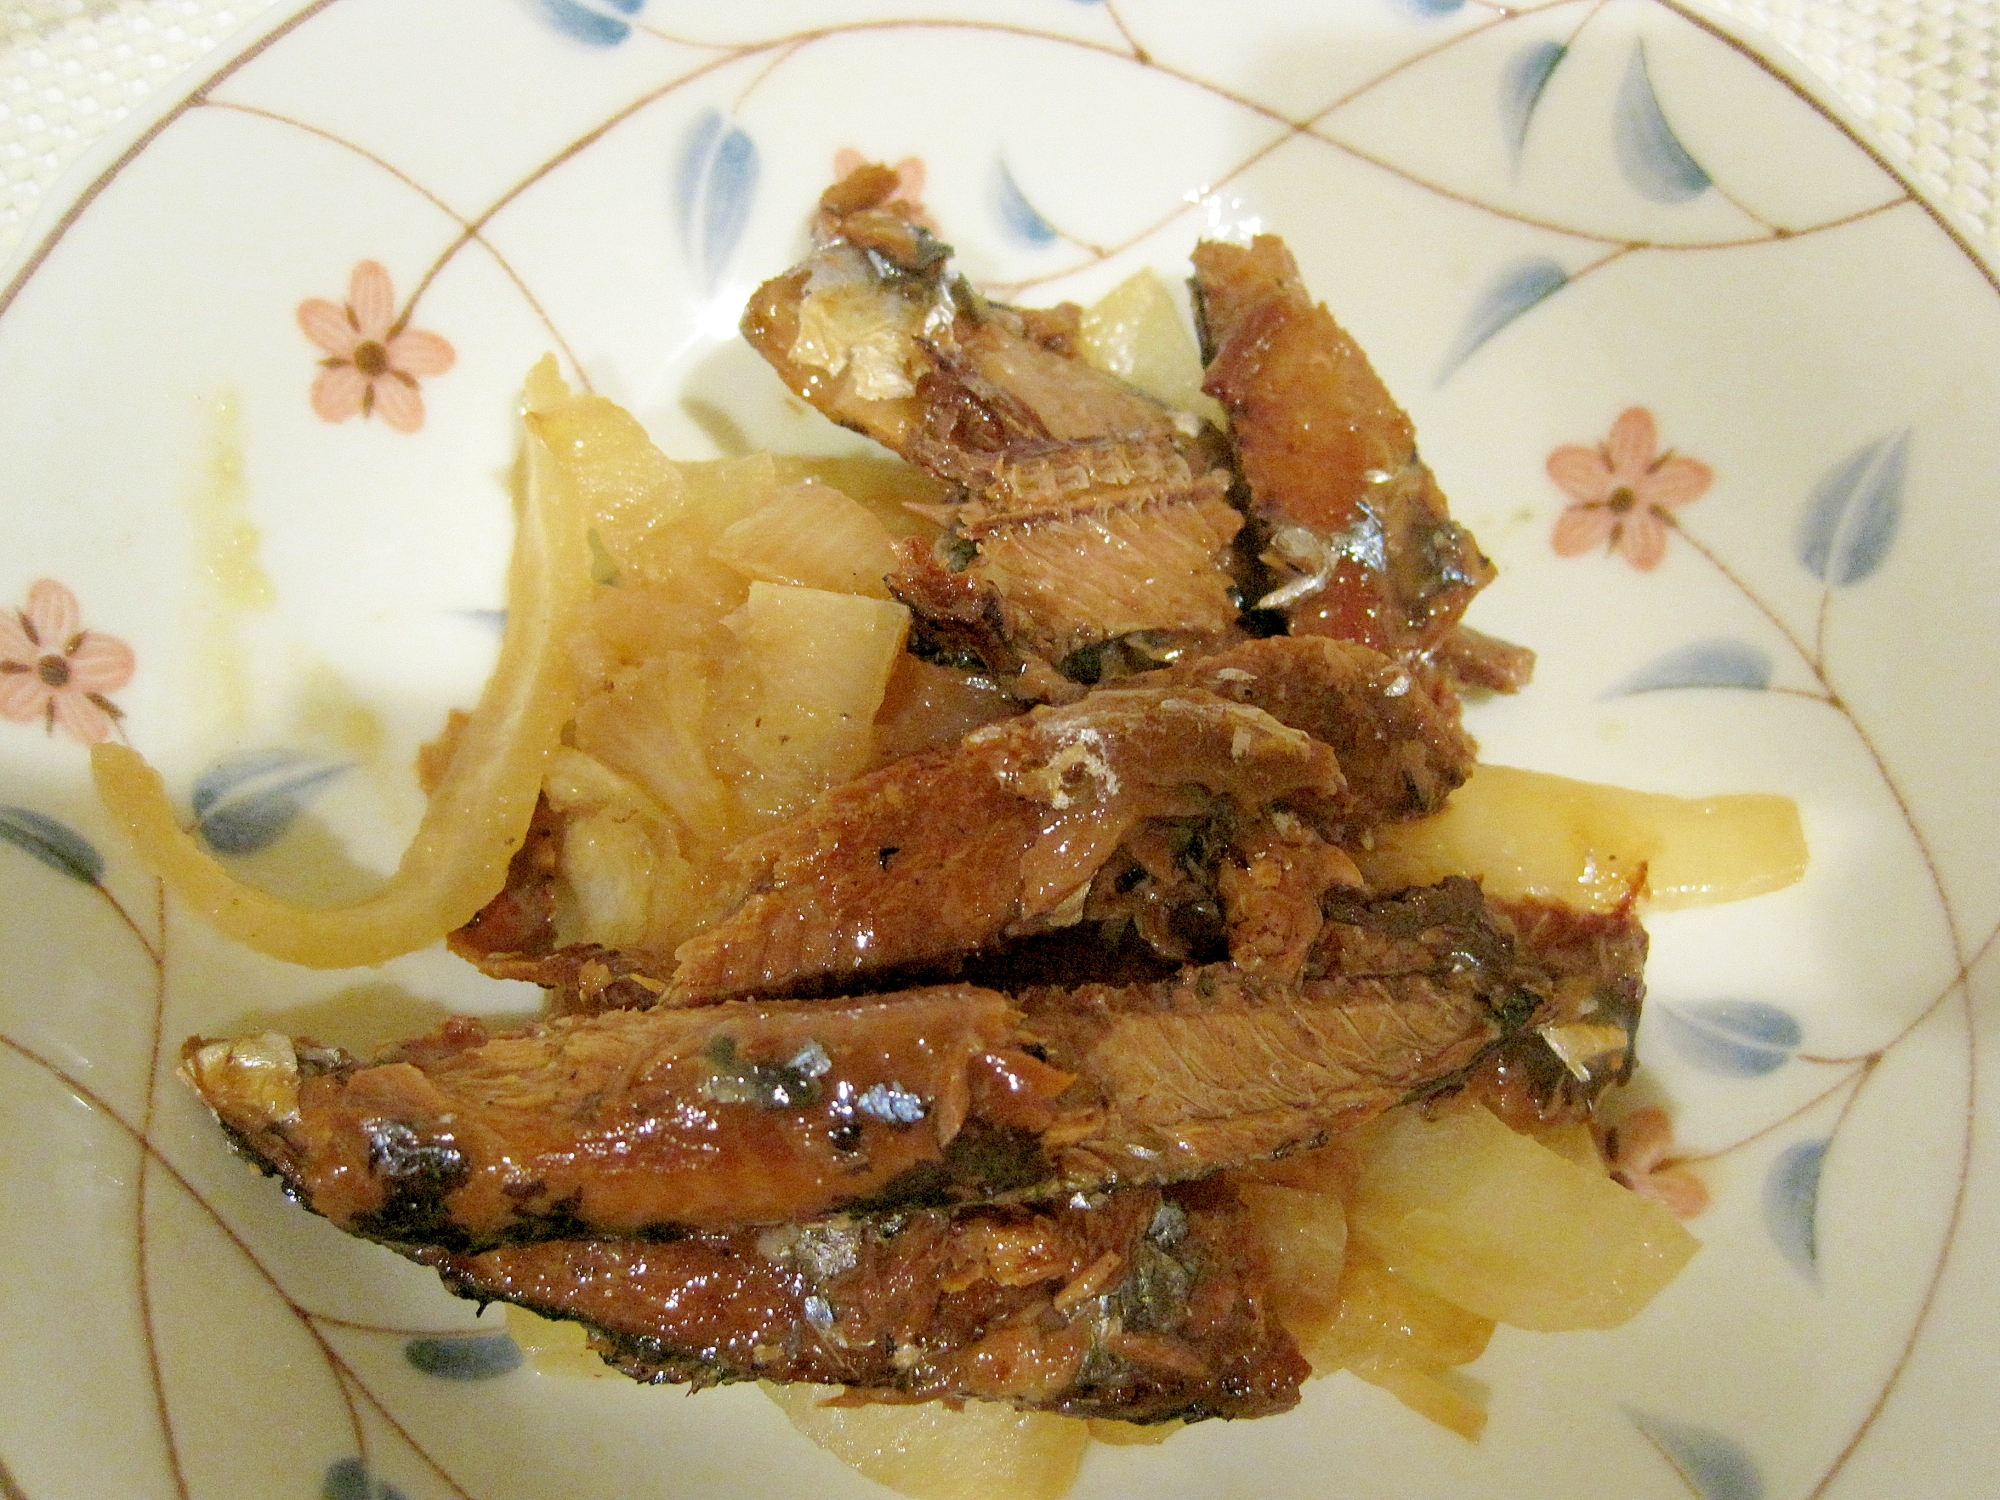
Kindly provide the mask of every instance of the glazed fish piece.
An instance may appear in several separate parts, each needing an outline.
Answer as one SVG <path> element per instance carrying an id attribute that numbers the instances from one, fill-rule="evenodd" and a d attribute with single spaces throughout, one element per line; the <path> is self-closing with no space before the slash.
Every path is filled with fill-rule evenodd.
<path id="1" fill-rule="evenodd" d="M 1456 699 L 1439 693 L 1400 662 L 1361 645 L 1320 636 L 1282 636 L 1242 643 L 1226 651 L 1125 680 L 1132 688 L 1171 684 L 1195 688 L 1257 708 L 1334 750 L 1347 784 L 1348 808 L 1323 830 L 1336 842 L 1355 840 L 1376 824 L 1427 817 L 1442 810 L 1448 797 L 1472 773 L 1477 747 L 1460 723 Z"/>
<path id="2" fill-rule="evenodd" d="M 1258 709 L 1193 687 L 1097 691 L 1074 705 L 1044 708 L 973 733 L 957 748 L 917 755 L 836 789 L 802 815 L 738 851 L 749 894 L 733 912 L 680 948 L 667 1000 L 678 1005 L 733 997 L 850 989 L 868 977 L 933 966 L 1082 920 L 1093 880 L 1123 841 L 1149 821 L 1257 815 L 1273 805 L 1331 818 L 1350 804 L 1335 755 L 1330 748 Z"/>
<path id="3" fill-rule="evenodd" d="M 975 485 L 986 467 L 1010 450 L 1082 438 L 1176 439 L 1178 430 L 1166 408 L 1069 355 L 1076 310 L 1025 311 L 981 298 L 949 269 L 951 251 L 890 198 L 896 174 L 880 166 L 863 166 L 825 191 L 814 227 L 814 250 L 802 263 L 754 291 L 742 319 L 742 333 L 794 392 L 837 422 L 882 443 L 952 484 Z"/>
<path id="4" fill-rule="evenodd" d="M 1047 1196 L 1113 1185 L 1173 1182 L 1322 1140 L 1471 1065 L 1504 1031 L 1474 987 L 1428 979 L 1294 986 L 1250 980 L 1222 967 L 1164 985 L 1048 992 L 1017 1007 L 995 991 L 951 985 L 863 1001 L 723 1005 L 565 1016 L 489 1038 L 475 1022 L 406 1043 L 369 1063 L 270 1034 L 234 1042 L 190 1041 L 183 1071 L 227 1128 L 305 1204 L 349 1231 L 380 1240 L 470 1249 L 548 1238 L 662 1234 L 796 1221 L 869 1208 Z"/>
<path id="5" fill-rule="evenodd" d="M 1260 1416 L 1291 1408 L 1308 1367 L 1267 1308 L 1262 1255 L 1243 1209 L 1222 1183 L 1126 1190 L 1052 1206 L 910 1212 L 688 1236 L 667 1241 L 566 1240 L 466 1254 L 432 1249 L 409 1251 L 462 1297 L 519 1304 L 544 1316 L 581 1322 L 604 1359 L 636 1380 L 704 1386 L 749 1378 L 839 1385 L 889 1400 L 986 1399 L 1036 1409 L 1138 1422 Z"/>
<path id="6" fill-rule="evenodd" d="M 1097 489 L 1036 514 L 958 522 L 943 549 L 905 543 L 902 567 L 888 579 L 892 593 L 921 619 L 919 646 L 949 661 L 972 657 L 990 671 L 1036 659 L 1054 664 L 1071 680 L 1093 681 L 1102 669 L 1089 653 L 1123 641 L 1148 664 L 1192 651 L 1214 650 L 1239 637 L 1237 603 L 1226 561 L 1244 518 L 1227 502 L 1227 477 L 1217 471 L 1171 489 L 1149 493 Z M 991 640 L 967 635 L 958 620 L 965 614 L 992 627 Z M 937 605 L 955 588 L 969 595 L 968 604 Z"/>
<path id="7" fill-rule="evenodd" d="M 1043 986 L 1015 996 L 1041 1056 L 1077 1078 L 1061 1098 L 1064 1120 L 1047 1135 L 1062 1181 L 1172 1181 L 1318 1144 L 1373 1117 L 1392 1093 L 1406 1099 L 1474 1084 L 1495 1101 L 1548 1118 L 1585 1114 L 1604 1089 L 1629 1077 L 1643 994 L 1647 936 L 1629 912 L 1580 913 L 1548 902 L 1492 902 L 1468 878 L 1453 877 L 1436 885 L 1381 896 L 1336 884 L 1323 896 L 1324 917 L 1297 982 L 1220 964 L 1190 969 L 1170 981 L 1136 985 Z"/>
<path id="8" fill-rule="evenodd" d="M 953 987 L 825 1006 L 722 1006 L 697 1012 L 616 1010 L 549 1020 L 497 1035 L 463 1017 L 366 1061 L 274 1034 L 186 1045 L 182 1073 L 244 1148 L 304 1203 L 346 1230 L 377 1239 L 471 1247 L 571 1233 L 626 1234 L 809 1218 L 885 1192 L 906 1172 L 934 1166 L 966 1126 L 975 1072 L 992 1068 L 981 1059 L 1015 1052 L 1016 1011 L 997 993 Z"/>
<path id="9" fill-rule="evenodd" d="M 463 926 L 447 936 L 449 950 L 497 978 L 530 978 L 529 974 L 508 972 L 509 963 L 519 967 L 550 953 L 556 942 L 556 898 L 565 820 L 544 796 L 539 797 L 522 844 L 511 857 L 504 886 Z"/>
<path id="10" fill-rule="evenodd" d="M 1370 974 L 1395 983 L 1404 975 L 1434 972 L 1442 954 L 1498 977 L 1493 985 L 1511 1016 L 1508 1036 L 1481 1060 L 1469 1084 L 1509 1119 L 1584 1119 L 1605 1088 L 1628 1081 L 1635 1065 L 1649 937 L 1629 909 L 1596 913 L 1538 900 L 1492 901 L 1470 879 L 1457 878 L 1373 899 L 1346 889 L 1329 889 L 1323 900 L 1323 922 L 1302 970 L 1307 977 Z"/>
<path id="11" fill-rule="evenodd" d="M 1446 632 L 1427 653 L 1428 663 L 1448 681 L 1465 688 L 1511 694 L 1525 688 L 1532 678 L 1536 655 L 1532 649 L 1473 629 L 1461 621 Z"/>
<path id="12" fill-rule="evenodd" d="M 1323 637 L 1278 637 L 1126 680 L 1069 708 L 1040 711 L 981 744 L 892 765 L 743 852 L 753 896 L 691 957 L 701 960 L 674 989 L 674 1003 L 755 993 L 781 994 L 960 958 L 1055 921 L 1133 919 L 1151 948 L 1173 963 L 1214 956 L 1184 930 L 1193 908 L 1220 945 L 1230 866 L 1248 867 L 1274 838 L 1288 850 L 1358 838 L 1379 822 L 1429 816 L 1470 771 L 1475 751 L 1449 699 L 1440 702 L 1404 667 L 1364 648 Z M 675 968 L 670 956 L 553 943 L 560 823 L 544 805 L 510 868 L 507 887 L 451 943 L 490 974 L 548 986 L 560 1011 L 654 1004 L 669 991 Z M 1095 819 L 1117 847 L 1075 836 L 1007 765 L 1050 755 L 1082 733 L 1129 737 L 1113 750 L 1129 795 L 1075 804 L 1075 816 Z M 1243 720 L 1249 740 L 1210 735 L 1214 767 L 1190 773 L 1184 758 L 1202 747 L 1192 743 L 1159 760 L 1137 736 L 1128 692 L 1170 688 L 1172 723 L 1192 725 L 1209 699 L 1258 711 L 1334 751 L 1342 789 L 1329 795 L 1323 758 L 1279 737 L 1257 716 Z M 1315 782 L 1299 804 L 1312 817 L 1304 835 L 1275 831 L 1265 814 L 1289 795 L 1284 778 L 1249 786 L 1238 753 L 1263 742 Z M 1063 901 L 1023 897 L 1021 882 L 1040 849 L 1051 850 L 1070 883 Z M 810 882 L 835 869 L 840 897 L 830 905 Z M 1359 883 L 1343 857 L 1306 896 L 1336 877 Z M 1229 939 L 1228 952 L 1245 963 L 1253 945 Z M 1242 897 L 1270 906 L 1260 887 L 1243 884 Z M 1190 801 L 1186 788 L 1199 784 L 1219 793 Z M 1081 912 L 1073 892 L 1089 885 Z M 1124 705 L 1097 721 L 1100 707 Z"/>
<path id="13" fill-rule="evenodd" d="M 1238 635 L 1232 544 L 1243 518 L 1227 501 L 1229 478 L 1212 435 L 1074 356 L 1075 307 L 1029 312 L 990 302 L 948 271 L 949 252 L 889 199 L 895 174 L 865 166 L 826 192 L 808 260 L 757 289 L 744 314 L 742 332 L 791 389 L 834 420 L 872 437 L 955 489 L 955 502 L 939 509 L 945 541 L 907 554 L 891 589 L 918 614 L 918 643 L 937 656 L 976 657 L 987 670 L 1014 673 L 1035 663 L 1023 695 L 1048 696 L 1062 680 L 1047 668 L 1108 641 L 1136 638 L 1158 659 L 1226 644 Z"/>
<path id="14" fill-rule="evenodd" d="M 1405 1100 L 1459 1084 L 1498 1047 L 1550 1050 L 1593 1093 L 1629 1058 L 1619 1021 L 1636 1011 L 1643 943 L 1608 918 L 1596 933 L 1514 917 L 1459 880 L 1430 897 L 1340 898 L 1317 956 L 1321 976 L 1294 983 L 1213 964 L 1156 984 L 1047 986 L 1009 997 L 965 984 L 863 1000 L 729 1004 L 561 1016 L 496 1036 L 464 1019 L 366 1061 L 276 1035 L 186 1044 L 182 1072 L 237 1141 L 301 1201 L 345 1229 L 381 1240 L 472 1250 L 537 1239 L 659 1234 L 797 1221 L 871 1208 L 1047 1198 L 1109 1186 L 1178 1182 L 1322 1142 Z"/>
<path id="15" fill-rule="evenodd" d="M 1076 1076 L 1042 1141 L 1059 1185 L 1172 1182 L 1324 1143 L 1398 1103 L 1459 1077 L 1507 1034 L 1501 1011 L 1474 975 L 1440 971 L 1390 980 L 1338 978 L 1296 983 L 1259 978 L 1228 965 L 1209 965 L 1154 984 L 1055 986 L 1028 991 L 1019 998 L 1025 1028 L 1051 1063 Z"/>
<path id="16" fill-rule="evenodd" d="M 834 792 L 802 816 L 743 849 L 748 896 L 738 909 L 680 949 L 669 997 L 675 1003 L 748 994 L 783 994 L 961 958 L 1023 935 L 1114 914 L 1100 876 L 1124 852 L 1146 868 L 1150 885 L 1133 898 L 1149 904 L 1164 880 L 1177 887 L 1163 914 L 1209 899 L 1241 827 L 1261 839 L 1271 811 L 1295 813 L 1319 842 L 1353 840 L 1381 822 L 1432 814 L 1471 770 L 1475 747 L 1456 719 L 1408 670 L 1365 648 L 1324 639 L 1274 638 L 1102 688 L 1069 707 L 1047 708 L 979 732 L 957 749 L 897 763 Z M 1192 884 L 1134 845 L 1168 821 L 1181 852 L 1198 830 L 1201 858 L 1170 861 Z M 1200 954 L 1165 941 L 1158 921 L 1145 933 L 1158 951 L 1179 962 Z M 1122 867 L 1110 877 L 1136 889 Z M 1065 766 L 1059 786 L 1047 768 Z"/>
<path id="17" fill-rule="evenodd" d="M 543 986 L 554 1011 L 650 1007 L 665 993 L 673 966 L 670 954 L 614 948 L 595 942 L 558 943 L 557 912 L 565 818 L 544 797 L 539 799 L 522 847 L 511 858 L 504 887 L 462 927 L 447 935 L 448 949 L 492 977 Z"/>
<path id="18" fill-rule="evenodd" d="M 1259 602 L 1284 612 L 1292 633 L 1330 635 L 1410 658 L 1442 643 L 1494 570 L 1465 529 L 1452 521 L 1435 478 L 1417 454 L 1414 429 L 1354 340 L 1305 289 L 1290 250 L 1275 236 L 1257 236 L 1248 247 L 1210 241 L 1195 248 L 1193 285 L 1207 368 L 1204 389 L 1221 403 L 1275 586 Z"/>

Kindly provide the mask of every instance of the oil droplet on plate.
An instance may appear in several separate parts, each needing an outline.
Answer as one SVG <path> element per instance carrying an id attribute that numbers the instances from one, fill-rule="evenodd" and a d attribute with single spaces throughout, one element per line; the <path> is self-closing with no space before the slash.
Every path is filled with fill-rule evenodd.
<path id="1" fill-rule="evenodd" d="M 357 758 L 367 760 L 380 754 L 387 734 L 379 716 L 361 698 L 343 676 L 323 662 L 304 670 L 295 710 L 300 731 L 310 741 L 328 743 Z"/>
<path id="2" fill-rule="evenodd" d="M 204 685 L 212 697 L 217 722 L 236 729 L 245 723 L 249 701 L 249 675 L 242 638 L 243 616 L 272 609 L 277 595 L 259 557 L 261 538 L 249 515 L 249 494 L 240 398 L 225 389 L 204 401 L 209 423 L 201 462 L 185 494 L 200 588 L 197 607 L 200 611 Z"/>
<path id="3" fill-rule="evenodd" d="M 219 604 L 232 611 L 268 610 L 275 602 L 275 590 L 259 559 L 260 536 L 248 513 L 249 486 L 247 481 L 240 399 L 225 391 L 211 398 L 207 451 L 199 478 L 189 497 L 196 535 L 198 561 Z"/>

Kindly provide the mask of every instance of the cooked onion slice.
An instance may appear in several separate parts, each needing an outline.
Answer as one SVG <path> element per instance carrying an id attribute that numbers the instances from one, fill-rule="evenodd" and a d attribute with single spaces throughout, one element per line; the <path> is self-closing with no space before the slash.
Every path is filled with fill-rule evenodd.
<path id="1" fill-rule="evenodd" d="M 524 839 L 548 758 L 575 706 L 577 686 L 569 649 L 590 584 L 588 551 L 571 462 L 551 449 L 540 432 L 542 413 L 570 397 L 548 367 L 531 376 L 531 407 L 526 413 L 527 480 L 508 579 L 507 622 L 496 665 L 397 871 L 380 890 L 358 903 L 334 908 L 303 907 L 240 882 L 180 826 L 159 774 L 129 747 L 103 743 L 92 750 L 92 770 L 101 799 L 145 861 L 176 895 L 227 935 L 264 954 L 319 969 L 372 965 L 428 945 L 467 921 L 503 885 L 510 857 Z"/>
<path id="2" fill-rule="evenodd" d="M 1407 1282 L 1478 1316 L 1542 1332 L 1616 1328 L 1639 1314 L 1694 1255 L 1699 1244 L 1660 1202 L 1620 1186 L 1598 1167 L 1580 1164 L 1511 1129 L 1482 1105 L 1464 1099 L 1438 1107 L 1431 1118 L 1418 1108 L 1395 1111 L 1364 1127 L 1354 1139 L 1362 1170 L 1348 1211 L 1349 1234 Z"/>
<path id="3" fill-rule="evenodd" d="M 1538 772 L 1481 764 L 1437 817 L 1378 829 L 1374 848 L 1357 857 L 1364 874 L 1379 887 L 1430 883 L 1452 874 L 1476 875 L 1490 896 L 1545 898 L 1592 910 L 1614 910 L 1638 885 L 1642 905 L 1657 911 L 1739 900 L 1785 888 L 1802 877 L 1809 857 L 1797 807 L 1790 798 L 1769 794 L 1742 794 L 1690 799 L 1577 781 Z"/>

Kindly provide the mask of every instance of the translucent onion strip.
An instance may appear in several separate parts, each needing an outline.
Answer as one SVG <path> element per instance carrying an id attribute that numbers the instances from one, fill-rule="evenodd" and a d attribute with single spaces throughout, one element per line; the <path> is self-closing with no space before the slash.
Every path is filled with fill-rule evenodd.
<path id="1" fill-rule="evenodd" d="M 497 663 L 399 868 L 381 889 L 356 904 L 333 908 L 305 908 L 242 883 L 181 827 L 160 777 L 133 749 L 110 743 L 93 748 L 92 769 L 100 796 L 112 817 L 174 894 L 228 936 L 273 957 L 320 969 L 372 965 L 428 945 L 467 921 L 504 883 L 509 859 L 524 839 L 549 755 L 574 709 L 578 689 L 569 649 L 590 585 L 586 530 L 570 468 L 541 437 L 538 409 L 527 411 L 526 484 L 509 573 L 507 621 Z M 561 384 L 540 370 L 531 386 L 545 411 Z"/>
<path id="2" fill-rule="evenodd" d="M 1455 873 L 1479 876 L 1488 894 L 1508 899 L 1537 896 L 1592 910 L 1612 910 L 1636 892 L 1649 910 L 1666 910 L 1736 901 L 1782 889 L 1801 878 L 1808 864 L 1808 850 L 1797 806 L 1787 796 L 1740 794 L 1693 799 L 1589 783 L 1532 771 L 1481 764 L 1437 817 L 1377 829 L 1374 847 L 1356 856 L 1371 884 L 1384 888 L 1429 883 Z"/>

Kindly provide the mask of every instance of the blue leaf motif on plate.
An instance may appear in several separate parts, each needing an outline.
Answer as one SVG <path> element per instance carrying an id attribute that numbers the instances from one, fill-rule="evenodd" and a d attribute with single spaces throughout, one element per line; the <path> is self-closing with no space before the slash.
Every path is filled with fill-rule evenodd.
<path id="1" fill-rule="evenodd" d="M 104 858 L 87 840 L 58 820 L 26 808 L 9 806 L 0 808 L 0 838 L 56 872 L 87 885 L 95 885 L 102 879 Z"/>
<path id="2" fill-rule="evenodd" d="M 1437 378 L 1440 384 L 1457 370 L 1478 348 L 1567 283 L 1567 275 L 1559 264 L 1546 258 L 1533 258 L 1514 263 L 1493 280 L 1471 308 Z"/>
<path id="3" fill-rule="evenodd" d="M 1775 670 L 1769 654 L 1753 644 L 1728 637 L 1693 642 L 1667 653 L 1620 680 L 1606 694 L 1607 698 L 1661 691 L 1697 688 L 1768 690 Z"/>
<path id="4" fill-rule="evenodd" d="M 417 1338 L 404 1345 L 405 1361 L 420 1371 L 446 1380 L 475 1381 L 496 1378 L 510 1373 L 523 1364 L 523 1354 L 518 1344 L 507 1333 Z"/>
<path id="5" fill-rule="evenodd" d="M 1652 1010 L 1661 1020 L 1663 1033 L 1674 1050 L 1695 1067 L 1724 1077 L 1751 1078 L 1767 1075 L 1788 1061 L 1803 1039 L 1800 1023 L 1788 1012 L 1767 1002 L 1722 999 L 1682 1005 L 1658 1005 Z"/>
<path id="6" fill-rule="evenodd" d="M 205 842 L 224 854 L 247 854 L 269 847 L 287 830 L 313 794 L 349 767 L 282 749 L 266 749 L 231 758 L 207 769 L 196 779 L 191 798 L 197 826 Z"/>
<path id="7" fill-rule="evenodd" d="M 534 0 L 534 7 L 547 23 L 564 36 L 589 46 L 608 47 L 624 42 L 633 29 L 624 17 L 635 15 L 643 8 L 645 0 Z"/>
<path id="8" fill-rule="evenodd" d="M 1755 1461 L 1738 1441 L 1711 1429 L 1627 1408 L 1625 1414 L 1674 1466 L 1691 1490 L 1703 1500 L 1761 1500 L 1767 1491 Z"/>
<path id="9" fill-rule="evenodd" d="M 1817 1202 L 1823 1165 L 1831 1143 L 1830 1139 L 1818 1139 L 1794 1144 L 1778 1156 L 1767 1175 L 1762 1198 L 1766 1229 L 1781 1252 L 1816 1288 L 1819 1284 L 1817 1228 Z"/>
<path id="10" fill-rule="evenodd" d="M 1685 148 L 1667 120 L 1655 93 L 1642 43 L 1636 43 L 1616 100 L 1614 122 L 1614 147 L 1621 172 L 1636 190 L 1652 201 L 1668 204 L 1690 201 L 1711 186 L 1711 178 Z"/>
<path id="11" fill-rule="evenodd" d="M 1829 585 L 1842 588 L 1866 579 L 1881 567 L 1893 543 L 1900 520 L 1910 434 L 1907 428 L 1866 444 L 1828 472 L 1814 487 L 1795 534 L 1795 554 L 1810 573 Z"/>
<path id="12" fill-rule="evenodd" d="M 1397 7 L 1420 19 L 1434 19 L 1452 14 L 1462 8 L 1465 0 L 1393 0 Z"/>
<path id="13" fill-rule="evenodd" d="M 1535 111 L 1552 75 L 1567 55 L 1567 46 L 1553 41 L 1545 40 L 1529 44 L 1515 55 L 1504 68 L 1501 81 L 1501 111 L 1507 142 L 1518 162 Z"/>
<path id="14" fill-rule="evenodd" d="M 757 146 L 745 132 L 711 108 L 695 121 L 682 143 L 676 182 L 676 200 L 684 249 L 699 272 L 706 290 L 715 290 L 747 224 L 761 168 Z"/>
<path id="15" fill-rule="evenodd" d="M 1003 160 L 997 164 L 994 191 L 994 204 L 1002 224 L 1016 239 L 1038 247 L 1053 243 L 1058 238 L 1058 231 L 1032 204 L 1018 184 L 1007 164 Z"/>
<path id="16" fill-rule="evenodd" d="M 359 1458 L 345 1458 L 330 1464 L 323 1475 L 321 1500 L 405 1500 L 403 1493 L 396 1487 L 371 1475 L 366 1465 Z"/>

